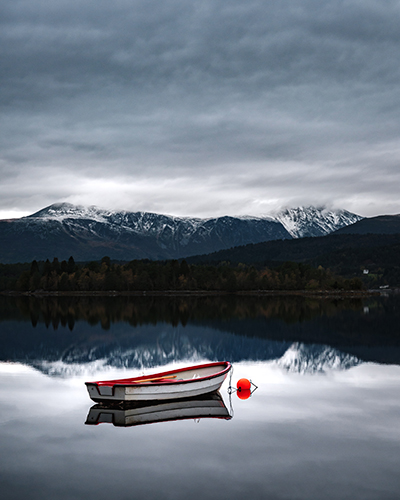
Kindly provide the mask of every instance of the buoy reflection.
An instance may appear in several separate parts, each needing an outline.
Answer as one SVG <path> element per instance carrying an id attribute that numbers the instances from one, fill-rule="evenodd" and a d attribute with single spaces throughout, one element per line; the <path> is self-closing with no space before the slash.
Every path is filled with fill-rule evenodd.
<path id="1" fill-rule="evenodd" d="M 252 393 L 250 389 L 243 389 L 241 390 L 236 392 L 237 395 L 239 399 L 243 400 L 248 399 L 251 395 Z"/>

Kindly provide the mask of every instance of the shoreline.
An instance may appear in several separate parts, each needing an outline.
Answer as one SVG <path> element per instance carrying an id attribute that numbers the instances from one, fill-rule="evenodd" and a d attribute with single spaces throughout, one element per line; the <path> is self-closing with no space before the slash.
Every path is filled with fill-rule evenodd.
<path id="1" fill-rule="evenodd" d="M 362 298 L 374 296 L 383 296 L 387 294 L 392 294 L 399 293 L 400 289 L 386 289 L 384 290 L 366 290 L 362 291 L 356 290 L 339 291 L 325 290 L 316 290 L 312 291 L 306 290 L 265 290 L 226 292 L 228 291 L 202 291 L 180 290 L 150 291 L 133 291 L 129 292 L 125 291 L 36 291 L 32 292 L 4 291 L 0 292 L 0 295 L 11 297 L 21 297 L 23 296 L 41 298 L 50 297 L 208 297 L 231 296 L 268 297 L 266 296 L 299 296 L 319 298 Z"/>

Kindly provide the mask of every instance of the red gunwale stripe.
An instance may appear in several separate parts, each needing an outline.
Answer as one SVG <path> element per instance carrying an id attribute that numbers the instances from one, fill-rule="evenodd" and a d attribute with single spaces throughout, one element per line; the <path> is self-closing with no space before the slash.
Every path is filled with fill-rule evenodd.
<path id="1" fill-rule="evenodd" d="M 135 386 L 139 385 L 144 386 L 152 386 L 156 384 L 170 385 L 183 384 L 204 380 L 208 380 L 229 372 L 231 368 L 231 362 L 224 362 L 219 362 L 209 363 L 182 368 L 165 372 L 156 373 L 151 375 L 144 375 L 144 376 L 127 379 L 120 379 L 105 381 L 85 382 L 86 385 L 94 384 L 98 386 L 125 386 L 130 385 Z M 161 379 L 166 376 L 192 370 L 211 367 L 220 365 L 225 367 L 225 368 L 214 374 L 193 379 L 170 381 L 144 382 L 140 385 L 140 380 L 146 380 L 151 377 L 157 378 Z"/>

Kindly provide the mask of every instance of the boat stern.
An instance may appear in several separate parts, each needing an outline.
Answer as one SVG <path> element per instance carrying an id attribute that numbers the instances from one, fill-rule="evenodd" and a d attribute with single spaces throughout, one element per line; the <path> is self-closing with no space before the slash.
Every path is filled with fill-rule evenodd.
<path id="1" fill-rule="evenodd" d="M 108 385 L 98 385 L 97 383 L 85 382 L 89 396 L 92 400 L 96 402 L 109 401 L 125 401 L 125 391 L 124 387 Z"/>

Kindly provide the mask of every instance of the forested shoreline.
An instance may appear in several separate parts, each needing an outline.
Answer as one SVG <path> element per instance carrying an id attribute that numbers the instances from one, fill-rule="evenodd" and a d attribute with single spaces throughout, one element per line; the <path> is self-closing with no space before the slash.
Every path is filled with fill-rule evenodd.
<path id="1" fill-rule="evenodd" d="M 123 292 L 164 292 L 171 291 L 206 292 L 275 291 L 294 291 L 298 290 L 315 291 L 321 290 L 330 291 L 346 291 L 355 290 L 360 291 L 364 289 L 363 282 L 357 277 L 348 279 L 334 274 L 329 270 L 321 267 L 315 268 L 307 264 L 288 262 L 273 268 L 264 267 L 258 268 L 241 263 L 232 265 L 228 262 L 223 262 L 216 265 L 194 264 L 189 265 L 185 260 L 181 261 L 174 260 L 164 261 L 135 260 L 128 263 L 113 263 L 108 256 L 99 261 L 77 264 L 71 256 L 68 261 L 55 258 L 51 261 L 34 261 L 29 264 L 0 264 L 0 291 L 29 292 L 106 292 L 110 291 Z"/>

